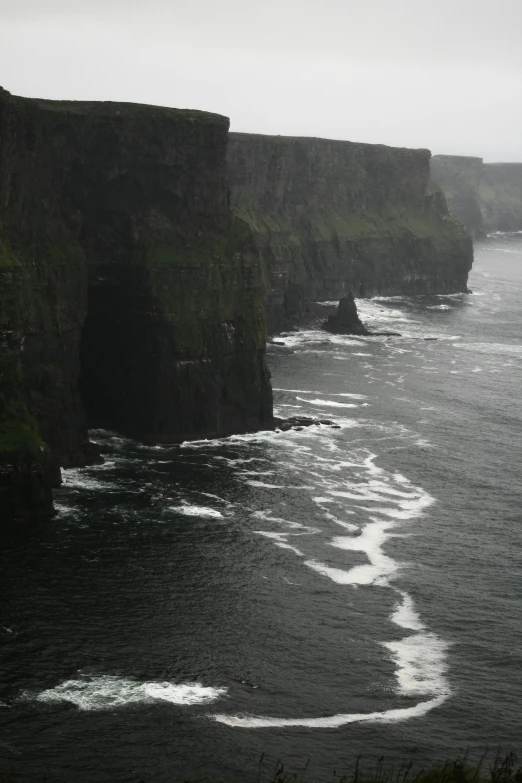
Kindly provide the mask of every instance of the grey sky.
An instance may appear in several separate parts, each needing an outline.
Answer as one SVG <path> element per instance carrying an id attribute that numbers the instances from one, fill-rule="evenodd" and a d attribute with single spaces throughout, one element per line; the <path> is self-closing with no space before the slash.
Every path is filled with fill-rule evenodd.
<path id="1" fill-rule="evenodd" d="M 282 0 L 184 0 L 0 0 L 0 85 L 14 93 L 33 97 L 132 101 L 209 110 L 230 116 L 232 130 L 289 135 L 309 135 L 412 147 L 429 147 L 433 152 L 478 155 L 488 160 L 522 160 L 522 0 Z"/>

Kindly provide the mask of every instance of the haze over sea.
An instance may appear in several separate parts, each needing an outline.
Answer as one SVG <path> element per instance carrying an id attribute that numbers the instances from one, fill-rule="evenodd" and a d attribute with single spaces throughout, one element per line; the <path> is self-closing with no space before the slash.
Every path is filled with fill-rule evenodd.
<path id="1" fill-rule="evenodd" d="M 403 337 L 348 338 L 310 329 L 287 334 L 269 353 L 278 416 L 303 415 L 332 420 L 335 424 L 188 443 L 180 448 L 146 447 L 101 430 L 93 433 L 107 460 L 101 466 L 65 472 L 53 521 L 3 534 L 0 543 L 0 768 L 13 765 L 29 780 L 123 783 L 143 778 L 160 783 L 192 777 L 237 780 L 255 778 L 262 750 L 270 767 L 279 756 L 294 770 L 311 758 L 310 778 L 349 770 L 359 752 L 370 762 L 383 754 L 391 764 L 411 759 L 420 767 L 468 751 L 477 758 L 486 747 L 520 751 L 522 680 L 521 490 L 522 233 L 492 236 L 477 245 L 468 295 L 360 300 L 360 315 L 370 328 L 400 331 Z"/>

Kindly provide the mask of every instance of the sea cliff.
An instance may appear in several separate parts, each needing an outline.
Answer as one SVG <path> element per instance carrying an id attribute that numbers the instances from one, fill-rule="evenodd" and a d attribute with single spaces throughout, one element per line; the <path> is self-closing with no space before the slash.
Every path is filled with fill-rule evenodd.
<path id="1" fill-rule="evenodd" d="M 266 289 L 266 310 L 269 329 L 273 332 L 292 325 L 306 306 L 306 300 L 338 299 L 351 291 L 358 296 L 465 292 L 473 255 L 471 239 L 462 224 L 450 215 L 440 188 L 430 182 L 430 152 L 313 138 L 280 137 L 231 133 L 228 155 L 232 207 L 235 213 L 248 223 L 254 233 L 263 264 Z"/>
<path id="2" fill-rule="evenodd" d="M 15 97 L 0 88 L 0 520 L 34 518 L 52 514 L 52 485 L 59 481 L 59 466 L 83 466 L 97 456 L 87 438 L 87 427 L 106 427 L 148 442 L 169 442 L 259 429 L 272 423 L 271 387 L 265 360 L 265 324 L 263 310 L 263 284 L 257 247 L 247 224 L 232 216 L 229 206 L 226 160 L 228 119 L 212 114 L 129 104 L 42 101 Z"/>
<path id="3" fill-rule="evenodd" d="M 463 222 L 472 235 L 477 238 L 483 237 L 488 233 L 498 231 L 515 231 L 522 230 L 522 163 L 483 163 L 483 158 L 445 155 L 435 155 L 431 161 L 431 171 L 433 179 L 439 184 L 446 196 L 449 208 L 453 215 Z"/>

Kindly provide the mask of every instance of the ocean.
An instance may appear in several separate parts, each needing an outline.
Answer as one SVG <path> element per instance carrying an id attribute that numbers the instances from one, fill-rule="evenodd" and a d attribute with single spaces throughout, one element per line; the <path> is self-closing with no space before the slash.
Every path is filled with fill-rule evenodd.
<path id="1" fill-rule="evenodd" d="M 188 443 L 176 448 L 145 446 L 105 431 L 91 432 L 106 458 L 102 466 L 65 471 L 54 519 L 30 529 L 2 531 L 0 542 L 0 769 L 17 769 L 21 781 L 122 783 L 143 780 L 162 783 L 186 779 L 256 781 L 262 753 L 261 780 L 269 779 L 279 758 L 290 772 L 308 766 L 307 779 L 320 781 L 351 772 L 357 755 L 368 768 L 382 755 L 389 767 L 412 761 L 417 769 L 463 755 L 476 760 L 485 752 L 522 751 L 522 457 L 522 234 L 494 234 L 476 245 L 469 295 L 381 298 L 357 301 L 361 317 L 370 329 L 400 331 L 401 337 L 343 337 L 309 327 L 283 335 L 268 350 L 278 416 L 310 416 L 327 422 L 309 427 Z"/>

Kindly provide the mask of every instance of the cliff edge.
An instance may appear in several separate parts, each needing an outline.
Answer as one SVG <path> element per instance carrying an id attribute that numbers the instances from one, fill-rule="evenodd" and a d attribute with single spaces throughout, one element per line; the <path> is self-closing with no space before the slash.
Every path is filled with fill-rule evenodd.
<path id="1" fill-rule="evenodd" d="M 491 232 L 500 231 L 505 232 L 522 230 L 522 163 L 484 163 L 482 158 L 446 155 L 435 155 L 431 160 L 431 173 L 434 180 L 440 185 L 446 196 L 449 208 L 453 215 L 461 220 L 474 237 L 480 238 Z"/>
<path id="2" fill-rule="evenodd" d="M 84 465 L 93 459 L 86 426 L 109 428 L 148 442 L 176 442 L 188 438 L 216 436 L 268 427 L 272 421 L 271 387 L 266 363 L 262 281 L 258 251 L 248 226 L 230 215 L 226 163 L 228 120 L 218 115 L 131 104 L 46 101 L 18 98 L 0 89 L 0 520 L 31 518 L 52 514 L 51 486 L 59 481 L 59 466 Z"/>
<path id="3" fill-rule="evenodd" d="M 467 279 L 473 255 L 471 238 L 460 223 L 450 215 L 441 189 L 430 184 L 429 151 L 311 138 L 281 137 L 231 133 L 228 157 L 232 207 L 235 213 L 248 223 L 254 233 L 262 260 L 267 292 L 266 310 L 269 329 L 273 332 L 289 326 L 301 313 L 307 300 L 339 299 L 351 290 L 358 297 L 381 295 L 447 293 L 467 291 Z"/>

